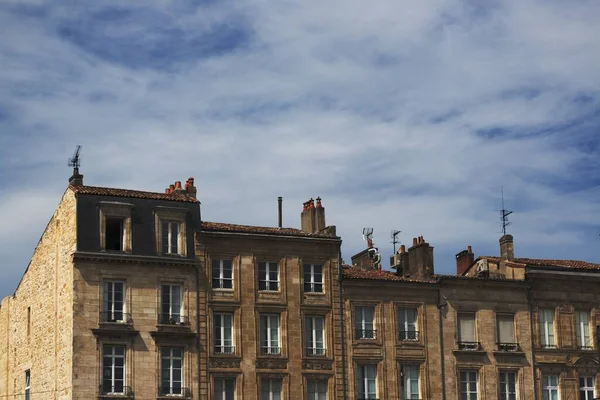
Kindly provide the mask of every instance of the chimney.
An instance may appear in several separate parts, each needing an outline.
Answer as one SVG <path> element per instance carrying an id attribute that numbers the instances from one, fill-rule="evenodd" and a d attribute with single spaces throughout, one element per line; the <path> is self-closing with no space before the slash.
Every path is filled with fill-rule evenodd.
<path id="1" fill-rule="evenodd" d="M 194 179 L 195 178 L 191 177 L 187 179 L 184 189 L 187 193 L 188 195 L 189 196 L 195 199 L 197 198 L 197 190 L 195 186 L 194 185 Z"/>
<path id="2" fill-rule="evenodd" d="M 501 259 L 510 261 L 514 261 L 514 251 L 513 236 L 509 234 L 505 234 L 505 235 L 501 237 L 499 241 L 500 245 L 500 253 Z"/>
<path id="3" fill-rule="evenodd" d="M 466 271 L 474 262 L 474 255 L 471 246 L 468 246 L 467 249 L 460 252 L 456 255 L 457 275 L 462 276 Z"/>
<path id="4" fill-rule="evenodd" d="M 69 179 L 69 184 L 75 186 L 83 186 L 83 174 L 82 176 L 79 172 L 78 166 L 73 169 L 73 174 Z"/>
<path id="5" fill-rule="evenodd" d="M 422 236 L 413 239 L 413 246 L 408 249 L 408 255 L 407 259 L 408 263 L 408 268 L 404 268 L 404 275 L 414 279 L 420 279 L 424 280 L 429 279 L 434 272 L 433 248 L 426 242 Z"/>
<path id="6" fill-rule="evenodd" d="M 282 228 L 282 196 L 278 197 L 278 227 L 281 228 Z"/>
<path id="7" fill-rule="evenodd" d="M 315 202 L 312 198 L 303 204 L 303 210 L 301 214 L 301 230 L 305 232 L 311 233 L 315 233 L 320 231 L 326 228 L 325 217 L 325 211 L 320 198 L 317 198 L 317 203 L 315 207 Z"/>
<path id="8" fill-rule="evenodd" d="M 321 198 L 317 196 L 316 201 L 317 201 L 315 211 L 315 231 L 318 232 L 324 229 L 325 229 L 326 225 L 325 220 L 325 210 L 323 206 L 322 205 Z"/>

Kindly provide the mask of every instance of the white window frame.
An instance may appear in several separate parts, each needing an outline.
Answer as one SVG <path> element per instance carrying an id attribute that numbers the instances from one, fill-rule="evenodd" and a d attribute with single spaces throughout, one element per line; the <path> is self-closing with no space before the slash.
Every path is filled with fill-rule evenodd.
<path id="1" fill-rule="evenodd" d="M 235 350 L 234 343 L 234 331 L 233 327 L 234 321 L 234 315 L 230 313 L 215 312 L 217 313 L 213 313 L 214 339 L 214 344 L 213 349 L 215 354 L 234 354 Z M 227 328 L 230 330 L 231 343 L 228 345 L 225 339 L 225 335 Z M 229 320 L 229 326 L 226 326 L 226 321 Z M 217 327 L 219 327 L 219 335 L 217 335 Z M 217 320 L 219 320 L 219 324 L 217 324 Z"/>
<path id="2" fill-rule="evenodd" d="M 358 339 L 376 339 L 375 320 L 375 313 L 376 311 L 375 306 L 369 305 L 359 305 L 355 307 L 355 334 L 360 330 L 360 335 L 356 335 Z M 365 313 L 366 309 L 372 309 L 372 318 L 371 322 L 367 321 Z M 367 332 L 371 331 L 371 336 L 369 337 Z M 371 329 L 368 329 L 370 324 Z"/>
<path id="3" fill-rule="evenodd" d="M 233 290 L 233 261 L 226 259 L 216 259 L 212 261 L 212 271 L 211 269 L 212 277 L 212 288 L 222 290 Z M 229 262 L 229 267 L 228 269 L 230 274 L 229 278 L 225 276 L 225 271 L 226 269 L 224 263 Z M 229 282 L 231 287 L 225 287 L 225 282 Z M 215 287 L 215 281 L 218 281 L 218 285 Z M 218 268 L 214 267 L 217 262 L 218 264 Z M 218 275 L 215 274 L 216 270 L 218 270 Z"/>
<path id="4" fill-rule="evenodd" d="M 260 314 L 260 353 L 264 355 L 281 355 L 281 339 L 280 314 Z M 277 334 L 273 338 L 272 331 L 274 323 L 276 326 Z M 264 345 L 263 340 L 263 332 L 267 346 Z M 276 346 L 272 346 L 273 342 L 275 342 Z"/>
<path id="5" fill-rule="evenodd" d="M 475 395 L 475 400 L 479 398 L 478 391 L 479 393 L 479 371 L 472 369 L 467 369 L 459 371 L 459 387 L 461 398 L 465 395 L 467 399 L 472 400 L 472 395 Z M 473 383 L 472 374 L 474 374 L 475 378 L 474 383 L 475 381 L 475 391 L 471 390 L 470 384 Z M 466 388 L 466 392 L 461 391 L 463 382 L 467 383 Z M 463 379 L 463 373 L 464 375 L 466 379 Z"/>
<path id="6" fill-rule="evenodd" d="M 126 282 L 122 280 L 104 280 L 102 283 L 102 304 L 103 320 L 106 313 L 106 320 L 101 322 L 113 322 L 122 323 L 127 322 L 126 309 Z M 115 295 L 116 292 L 115 287 L 116 284 L 122 284 L 122 293 L 121 308 L 119 311 L 116 306 Z M 121 319 L 119 319 L 114 316 L 119 313 L 121 314 Z M 107 292 L 109 292 L 110 298 L 106 299 Z M 106 290 L 108 286 L 110 290 Z"/>
<path id="7" fill-rule="evenodd" d="M 323 270 L 323 266 L 319 264 L 304 264 L 303 269 L 304 288 L 304 292 L 313 293 L 324 293 Z M 315 268 L 320 269 L 320 273 L 316 274 Z M 318 282 L 316 279 L 316 275 L 320 275 L 320 279 Z M 308 283 L 306 280 L 307 274 L 309 278 Z M 310 290 L 306 290 L 308 285 L 309 289 Z"/>
<path id="8" fill-rule="evenodd" d="M 115 344 L 103 344 L 102 349 L 102 382 L 103 394 L 107 394 L 111 395 L 116 394 L 124 394 L 126 386 L 126 354 L 127 350 L 125 345 Z M 114 391 L 116 379 L 115 378 L 115 371 L 117 368 L 116 363 L 116 359 L 123 359 L 123 390 L 120 392 Z M 111 391 L 105 392 L 104 389 L 105 378 L 104 375 L 104 370 L 106 366 L 104 362 L 107 357 L 112 361 L 110 362 L 111 374 L 110 380 L 111 386 Z M 116 348 L 123 349 L 123 354 L 116 354 Z M 111 348 L 110 354 L 105 354 L 105 348 Z"/>
<path id="9" fill-rule="evenodd" d="M 579 399 L 586 400 L 593 400 L 596 398 L 594 394 L 595 390 L 595 377 L 592 375 L 588 376 L 579 376 Z M 589 380 L 591 380 L 591 385 L 589 384 Z M 583 380 L 583 385 L 582 383 Z M 583 393 L 583 398 L 582 396 Z"/>
<path id="10" fill-rule="evenodd" d="M 327 380 L 323 379 L 313 379 L 309 378 L 307 381 L 307 390 L 308 400 L 326 400 L 328 391 L 328 384 Z"/>
<path id="11" fill-rule="evenodd" d="M 553 393 L 556 393 L 556 399 L 560 399 L 560 379 L 558 375 L 543 375 L 542 380 L 542 397 L 545 398 L 547 397 L 550 400 L 554 400 L 552 396 Z M 556 382 L 554 383 L 551 382 L 552 378 L 554 378 Z"/>
<path id="12" fill-rule="evenodd" d="M 184 393 L 184 365 L 183 361 L 184 355 L 184 350 L 180 347 L 169 347 L 161 347 L 161 359 L 160 370 L 161 378 L 160 383 L 162 389 L 160 395 L 177 396 L 182 396 Z M 168 392 L 165 392 L 163 385 L 165 378 L 163 375 L 163 361 L 167 359 L 169 363 Z M 175 368 L 174 363 L 175 361 L 179 361 L 180 365 L 180 381 L 175 381 L 174 376 L 174 371 L 178 368 Z M 179 383 L 179 394 L 175 389 L 177 388 L 174 387 L 177 382 Z M 180 357 L 174 354 L 177 349 L 179 351 Z"/>
<path id="13" fill-rule="evenodd" d="M 280 291 L 279 272 L 279 266 L 277 262 L 262 262 L 262 260 L 259 264 L 259 291 Z M 261 264 L 264 264 L 265 268 L 265 280 L 261 279 Z M 265 289 L 260 289 L 261 283 L 264 282 Z"/>
<path id="14" fill-rule="evenodd" d="M 377 399 L 378 386 L 377 381 L 377 364 L 357 364 L 357 394 L 359 399 Z M 368 391 L 369 389 L 369 382 L 374 381 L 375 385 L 375 392 L 373 393 Z"/>
<path id="15" fill-rule="evenodd" d="M 539 337 L 540 341 L 541 348 L 557 348 L 556 342 L 555 321 L 555 309 L 551 308 L 540 308 L 539 311 L 539 324 L 540 333 Z M 547 319 L 551 316 L 551 320 Z"/>
<path id="16" fill-rule="evenodd" d="M 518 398 L 518 382 L 517 384 L 518 375 L 516 371 L 508 370 L 501 370 L 499 374 L 499 378 L 498 382 L 499 386 L 499 400 L 510 400 Z M 510 388 L 509 374 L 514 375 L 514 387 Z M 504 390 L 504 396 L 502 393 Z"/>
<path id="17" fill-rule="evenodd" d="M 590 318 L 590 312 L 582 310 L 576 310 L 575 314 L 576 330 L 576 341 L 578 348 L 583 349 L 593 349 L 593 340 L 591 339 Z M 587 337 L 586 334 L 586 327 L 587 329 Z"/>
<path id="18" fill-rule="evenodd" d="M 213 377 L 213 396 L 214 400 L 234 400 L 236 396 L 236 377 Z M 231 391 L 228 391 L 228 387 L 227 383 L 233 383 L 233 387 Z"/>
<path id="19" fill-rule="evenodd" d="M 326 352 L 325 339 L 325 320 L 324 316 L 306 316 L 305 319 L 306 328 L 305 331 L 307 336 L 306 339 L 306 350 L 308 356 L 324 356 Z M 321 333 L 321 342 L 319 343 L 317 339 L 318 334 L 318 330 L 316 329 L 317 321 L 321 322 L 322 329 L 320 333 Z"/>
<path id="20" fill-rule="evenodd" d="M 260 400 L 281 400 L 283 397 L 283 380 L 280 378 L 261 378 L 260 387 Z M 275 386 L 279 386 L 279 392 L 276 392 Z M 267 398 L 262 396 L 266 394 Z M 267 388 L 267 390 L 264 389 Z"/>
<path id="21" fill-rule="evenodd" d="M 161 283 L 160 294 L 160 313 L 162 316 L 161 323 L 165 323 L 164 321 L 168 318 L 169 323 L 175 322 L 175 324 L 184 322 L 184 303 L 183 305 L 184 294 L 183 285 L 179 284 L 171 283 Z M 179 310 L 175 310 L 174 306 L 175 306 L 173 290 L 174 286 L 175 287 L 179 288 Z M 165 295 L 164 294 L 165 287 L 169 287 L 169 302 L 165 303 L 164 300 Z M 165 304 L 168 305 L 168 313 L 165 313 Z"/>
<path id="22" fill-rule="evenodd" d="M 160 223 L 161 233 L 161 250 L 162 254 L 169 255 L 179 255 L 182 253 L 181 250 L 182 243 L 181 242 L 181 221 L 166 219 L 161 219 Z M 167 232 L 166 238 L 164 234 L 165 232 L 165 224 L 167 228 Z M 165 249 L 165 240 L 166 242 L 166 252 Z"/>
<path id="23" fill-rule="evenodd" d="M 397 308 L 398 327 L 400 340 L 405 341 L 418 341 L 418 331 L 417 327 L 418 315 L 418 308 L 416 307 L 401 306 Z M 409 311 L 414 312 L 414 321 L 409 321 Z"/>
<path id="24" fill-rule="evenodd" d="M 401 366 L 402 378 L 402 388 L 401 399 L 404 400 L 421 399 L 420 394 L 420 371 L 419 365 L 413 364 L 407 364 Z M 412 382 L 416 380 L 417 384 L 417 392 L 415 393 L 412 392 Z M 412 373 L 416 374 L 416 378 L 410 374 Z"/>
<path id="25" fill-rule="evenodd" d="M 24 398 L 26 400 L 30 400 L 31 394 L 31 374 L 29 369 L 25 371 L 25 379 Z"/>
<path id="26" fill-rule="evenodd" d="M 155 210 L 155 236 L 157 254 L 165 256 L 173 256 L 177 255 L 183 257 L 187 256 L 187 243 L 186 218 L 188 210 L 183 208 L 161 207 L 157 207 Z M 163 222 L 170 223 L 178 225 L 178 231 L 176 240 L 177 250 L 176 252 L 172 252 L 172 242 L 167 247 L 167 252 L 163 251 L 164 246 L 163 229 Z M 169 229 L 169 234 L 167 239 L 172 238 L 172 231 Z"/>

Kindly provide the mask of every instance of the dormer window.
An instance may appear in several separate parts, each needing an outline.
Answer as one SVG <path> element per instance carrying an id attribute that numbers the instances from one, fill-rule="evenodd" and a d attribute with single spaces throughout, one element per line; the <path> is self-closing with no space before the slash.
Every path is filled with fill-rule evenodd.
<path id="1" fill-rule="evenodd" d="M 156 247 L 158 255 L 171 255 L 186 256 L 187 252 L 186 223 L 186 217 L 187 209 L 183 209 L 172 207 L 158 207 L 155 211 Z"/>
<path id="2" fill-rule="evenodd" d="M 132 204 L 117 202 L 99 202 L 100 247 L 101 251 L 116 252 L 131 252 L 132 247 L 131 216 Z"/>
<path id="3" fill-rule="evenodd" d="M 176 221 L 164 220 L 161 221 L 162 233 L 162 250 L 163 254 L 180 254 L 179 247 L 179 228 L 180 222 Z"/>
<path id="4" fill-rule="evenodd" d="M 124 237 L 123 232 L 124 223 L 123 218 L 107 217 L 105 225 L 105 250 L 110 251 L 123 251 L 123 241 Z"/>

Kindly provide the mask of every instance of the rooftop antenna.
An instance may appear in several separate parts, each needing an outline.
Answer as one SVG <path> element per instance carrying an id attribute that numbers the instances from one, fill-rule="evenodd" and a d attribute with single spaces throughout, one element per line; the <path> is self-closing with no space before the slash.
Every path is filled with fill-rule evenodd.
<path id="1" fill-rule="evenodd" d="M 73 157 L 69 159 L 68 166 L 74 168 L 74 175 L 79 174 L 80 158 L 81 145 L 77 145 Z"/>
<path id="2" fill-rule="evenodd" d="M 503 235 L 506 235 L 506 228 L 512 223 L 508 220 L 508 216 L 514 212 L 512 211 L 506 210 L 504 202 L 503 187 L 501 186 L 502 203 L 501 216 L 501 221 L 502 225 Z"/>
<path id="3" fill-rule="evenodd" d="M 371 267 L 379 271 L 381 266 L 380 267 L 381 256 L 377 247 L 374 246 L 373 239 L 373 228 L 363 228 L 363 238 L 367 243 L 367 249 L 371 262 Z"/>
<path id="4" fill-rule="evenodd" d="M 397 245 L 400 241 L 398 239 L 398 235 L 402 232 L 399 230 L 392 230 L 391 232 L 391 236 L 392 240 L 391 243 L 393 244 L 394 254 L 396 253 L 396 243 Z"/>

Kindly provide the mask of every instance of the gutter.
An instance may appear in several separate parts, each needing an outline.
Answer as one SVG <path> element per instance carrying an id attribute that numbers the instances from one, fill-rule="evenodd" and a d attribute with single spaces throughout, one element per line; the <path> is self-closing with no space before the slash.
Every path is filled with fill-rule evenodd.
<path id="1" fill-rule="evenodd" d="M 538 399 L 537 391 L 536 370 L 537 365 L 535 356 L 536 356 L 535 346 L 534 329 L 534 311 L 532 290 L 530 284 L 527 287 L 527 297 L 529 309 L 530 329 L 530 340 L 532 359 L 532 377 L 533 383 L 534 399 Z"/>
<path id="2" fill-rule="evenodd" d="M 200 287 L 201 283 L 200 276 L 200 264 L 198 264 L 195 269 L 196 273 L 196 307 L 197 313 L 196 318 L 197 352 L 197 366 L 198 374 L 197 381 L 198 399 L 200 399 L 201 389 L 201 346 L 200 323 Z"/>
<path id="3" fill-rule="evenodd" d="M 445 363 L 444 344 L 443 327 L 443 313 L 442 309 L 448 305 L 440 303 L 442 299 L 441 290 L 441 284 L 438 288 L 438 306 L 437 304 L 438 312 L 438 318 L 439 324 L 438 328 L 439 330 L 440 346 L 440 350 L 441 376 L 442 400 L 446 400 L 446 396 Z"/>
<path id="4" fill-rule="evenodd" d="M 339 300 L 341 324 L 341 328 L 342 366 L 342 383 L 343 399 L 346 400 L 347 398 L 346 375 L 346 355 L 345 332 L 345 326 L 343 294 L 343 290 L 342 286 L 343 282 L 343 270 L 341 253 L 340 252 L 338 262 L 338 270 L 339 292 Z"/>

